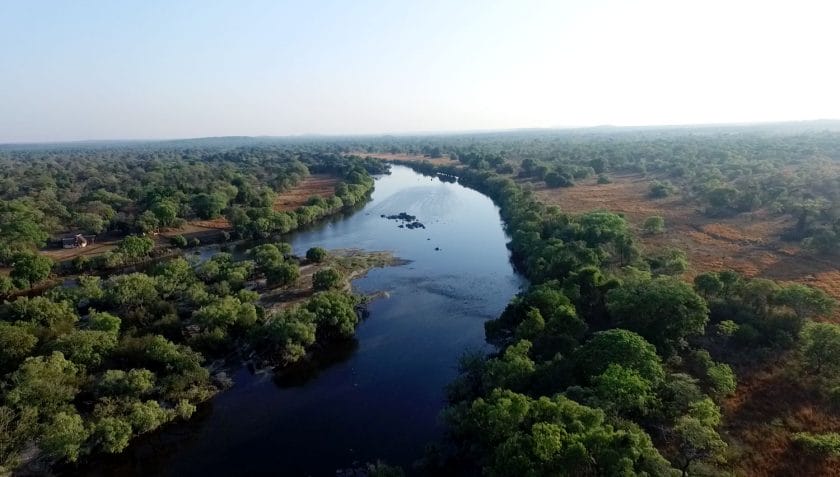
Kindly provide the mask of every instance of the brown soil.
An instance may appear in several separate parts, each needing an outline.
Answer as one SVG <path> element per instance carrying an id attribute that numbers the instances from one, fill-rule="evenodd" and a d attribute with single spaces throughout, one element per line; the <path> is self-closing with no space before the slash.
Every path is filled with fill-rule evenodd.
<path id="1" fill-rule="evenodd" d="M 666 248 L 679 248 L 687 253 L 692 268 L 685 278 L 690 279 L 701 272 L 733 269 L 749 277 L 758 276 L 784 281 L 799 282 L 818 287 L 840 300 L 840 268 L 830 259 L 815 257 L 801 251 L 798 243 L 782 241 L 779 237 L 793 222 L 792 217 L 772 215 L 762 210 L 725 218 L 707 218 L 698 207 L 678 195 L 660 199 L 649 198 L 648 194 L 651 178 L 637 174 L 611 175 L 611 184 L 597 184 L 593 179 L 568 188 L 547 189 L 541 184 L 535 187 L 537 197 L 545 203 L 557 205 L 564 211 L 575 213 L 604 210 L 623 214 L 635 228 L 644 248 L 649 251 Z M 640 228 L 645 219 L 656 214 L 665 218 L 666 232 L 656 235 L 645 235 Z"/>
<path id="2" fill-rule="evenodd" d="M 372 157 L 387 161 L 423 162 L 424 161 L 429 162 L 435 165 L 442 166 L 457 165 L 461 163 L 453 160 L 447 156 L 439 158 L 432 158 L 429 156 L 414 154 L 409 154 L 401 153 L 397 154 L 391 153 L 376 153 L 354 152 L 350 154 L 366 157 Z"/>

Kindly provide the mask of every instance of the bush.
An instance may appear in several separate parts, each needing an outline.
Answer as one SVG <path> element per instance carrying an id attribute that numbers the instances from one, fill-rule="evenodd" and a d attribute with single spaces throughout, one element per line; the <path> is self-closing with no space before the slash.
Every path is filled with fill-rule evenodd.
<path id="1" fill-rule="evenodd" d="M 174 246 L 181 248 L 185 248 L 188 246 L 188 242 L 186 238 L 182 235 L 177 235 L 170 238 L 170 243 Z"/>
<path id="2" fill-rule="evenodd" d="M 325 259 L 328 253 L 324 248 L 320 247 L 313 247 L 308 249 L 306 253 L 306 257 L 308 261 L 319 263 Z"/>
<path id="3" fill-rule="evenodd" d="M 645 220 L 643 225 L 643 229 L 646 234 L 658 234 L 664 232 L 665 228 L 665 222 L 663 217 L 659 216 L 651 216 Z"/>
<path id="4" fill-rule="evenodd" d="M 325 268 L 316 272 L 313 277 L 313 287 L 315 291 L 322 291 L 337 288 L 342 283 L 342 276 L 340 272 L 332 268 Z"/>
<path id="5" fill-rule="evenodd" d="M 651 184 L 649 196 L 653 198 L 662 198 L 666 197 L 670 195 L 674 192 L 674 188 L 671 184 L 667 182 L 656 181 Z"/>
<path id="6" fill-rule="evenodd" d="M 814 454 L 836 456 L 840 456 L 840 433 L 830 433 L 818 434 L 806 432 L 800 432 L 793 435 L 793 442 L 807 452 Z"/>

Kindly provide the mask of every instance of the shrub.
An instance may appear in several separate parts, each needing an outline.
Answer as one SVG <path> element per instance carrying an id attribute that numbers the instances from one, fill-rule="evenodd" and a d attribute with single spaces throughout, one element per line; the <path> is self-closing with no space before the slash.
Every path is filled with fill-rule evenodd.
<path id="1" fill-rule="evenodd" d="M 665 228 L 665 222 L 663 217 L 659 216 L 651 216 L 645 220 L 643 225 L 643 229 L 646 234 L 658 234 L 664 232 Z"/>
<path id="2" fill-rule="evenodd" d="M 313 247 L 307 250 L 306 255 L 307 260 L 318 263 L 324 260 L 328 253 L 324 248 L 320 247 Z"/>
<path id="3" fill-rule="evenodd" d="M 800 432 L 793 435 L 792 441 L 807 452 L 815 454 L 823 455 L 840 456 L 840 433 L 830 433 L 818 434 L 806 432 Z"/>
<path id="4" fill-rule="evenodd" d="M 313 287 L 315 291 L 323 291 L 338 287 L 342 281 L 342 276 L 340 272 L 332 268 L 325 268 L 316 272 L 313 277 Z"/>

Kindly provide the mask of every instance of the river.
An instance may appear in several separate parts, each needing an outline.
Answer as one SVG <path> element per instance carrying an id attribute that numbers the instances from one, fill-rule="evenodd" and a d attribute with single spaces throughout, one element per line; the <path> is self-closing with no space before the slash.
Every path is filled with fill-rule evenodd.
<path id="1" fill-rule="evenodd" d="M 483 322 L 497 317 L 525 280 L 513 271 L 498 210 L 489 198 L 463 186 L 423 176 L 406 167 L 394 166 L 391 174 L 378 177 L 371 201 L 350 216 L 338 217 L 288 237 L 298 255 L 311 246 L 390 251 L 410 264 L 374 270 L 352 283 L 358 293 L 388 292 L 389 297 L 376 300 L 368 306 L 369 315 L 359 326 L 355 343 L 339 351 L 312 376 L 294 383 L 279 383 L 265 374 L 252 374 L 244 367 L 232 375 L 235 385 L 206 404 L 189 422 L 173 424 L 160 431 L 140 438 L 120 455 L 95 457 L 90 464 L 77 468 L 78 475 L 113 476 L 188 476 L 259 475 L 318 476 L 335 475 L 336 470 L 379 459 L 408 467 L 423 454 L 425 445 L 441 435 L 438 415 L 444 404 L 444 387 L 455 377 L 458 358 L 467 349 L 485 349 Z M 413 215 L 427 228 L 407 229 L 398 227 L 399 222 L 380 217 L 403 212 Z"/>

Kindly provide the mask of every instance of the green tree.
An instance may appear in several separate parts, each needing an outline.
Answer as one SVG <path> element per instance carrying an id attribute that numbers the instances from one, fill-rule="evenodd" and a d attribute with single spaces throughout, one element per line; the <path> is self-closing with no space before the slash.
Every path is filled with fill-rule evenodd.
<path id="1" fill-rule="evenodd" d="M 132 274 L 120 275 L 110 278 L 105 285 L 105 294 L 106 300 L 116 306 L 127 307 L 139 307 L 152 305 L 158 298 L 158 293 L 156 287 L 156 281 L 151 277 L 142 273 L 130 273 Z"/>
<path id="2" fill-rule="evenodd" d="M 828 373 L 836 377 L 840 371 L 840 325 L 829 323 L 822 323 L 810 322 L 805 325 L 800 334 L 800 348 L 805 366 L 812 372 L 817 374 Z"/>
<path id="3" fill-rule="evenodd" d="M 317 271 L 313 276 L 313 287 L 315 291 L 324 291 L 340 287 L 343 282 L 342 274 L 336 269 L 327 267 Z"/>
<path id="4" fill-rule="evenodd" d="M 80 370 L 76 365 L 65 359 L 62 353 L 54 351 L 51 355 L 27 358 L 16 372 L 12 374 L 10 380 L 11 388 L 6 395 L 6 401 L 10 404 L 17 407 L 35 406 L 43 413 L 48 415 L 52 414 L 71 401 L 79 391 L 82 377 Z"/>
<path id="5" fill-rule="evenodd" d="M 122 240 L 117 248 L 117 252 L 131 259 L 139 259 L 147 256 L 152 250 L 154 246 L 154 241 L 148 237 L 132 236 L 134 235 L 126 237 Z"/>
<path id="6" fill-rule="evenodd" d="M 264 272 L 270 269 L 278 267 L 284 260 L 283 254 L 280 251 L 274 244 L 263 244 L 251 249 L 249 252 L 254 261 L 255 265 L 257 269 Z"/>
<path id="7" fill-rule="evenodd" d="M 819 289 L 799 284 L 792 284 L 778 291 L 772 299 L 777 303 L 786 306 L 792 309 L 800 319 L 810 318 L 817 315 L 829 314 L 836 306 L 836 301 Z"/>
<path id="8" fill-rule="evenodd" d="M 266 277 L 268 285 L 275 286 L 287 286 L 295 283 L 299 279 L 300 275 L 299 267 L 296 263 L 288 262 L 283 262 L 275 267 L 271 268 L 266 271 Z"/>
<path id="9" fill-rule="evenodd" d="M 638 371 L 625 368 L 618 364 L 611 363 L 603 373 L 592 378 L 593 386 L 599 407 L 611 413 L 622 415 L 632 414 L 639 415 L 646 415 L 657 397 L 653 391 L 654 383 L 643 377 Z"/>
<path id="10" fill-rule="evenodd" d="M 106 331 L 86 330 L 77 330 L 77 331 L 59 336 L 53 345 L 54 349 L 61 352 L 71 361 L 77 364 L 87 367 L 95 367 L 101 364 L 103 360 L 116 346 L 117 342 L 117 338 L 116 334 Z"/>
<path id="11" fill-rule="evenodd" d="M 213 219 L 221 215 L 222 211 L 227 207 L 228 201 L 228 197 L 223 194 L 217 193 L 207 194 L 209 193 L 202 193 L 195 196 L 192 201 L 192 207 L 198 217 L 204 219 Z"/>
<path id="12" fill-rule="evenodd" d="M 0 242 L 12 250 L 23 250 L 43 247 L 49 237 L 43 227 L 45 217 L 43 212 L 20 200 L 2 200 L 0 206 Z"/>
<path id="13" fill-rule="evenodd" d="M 19 326 L 9 323 L 0 321 L 0 374 L 13 370 L 32 352 L 38 342 L 38 338 L 24 326 Z"/>
<path id="14" fill-rule="evenodd" d="M 161 226 L 166 227 L 172 226 L 177 218 L 178 206 L 174 202 L 167 200 L 160 200 L 153 204 L 150 209 Z"/>
<path id="15" fill-rule="evenodd" d="M 82 418 L 79 414 L 73 411 L 63 411 L 56 414 L 43 430 L 40 442 L 41 447 L 46 454 L 59 459 L 65 458 L 72 462 L 76 461 L 81 453 L 82 447 L 89 435 Z"/>
<path id="16" fill-rule="evenodd" d="M 25 288 L 30 287 L 47 278 L 52 270 L 53 262 L 50 258 L 36 254 L 24 253 L 17 255 L 13 262 L 13 268 L 10 273 L 10 277 L 17 288 Z"/>
<path id="17" fill-rule="evenodd" d="M 121 452 L 127 447 L 132 435 L 132 427 L 130 423 L 117 417 L 103 417 L 96 422 L 93 427 L 92 440 L 99 448 L 105 452 L 112 453 L 117 453 Z"/>
<path id="18" fill-rule="evenodd" d="M 155 384 L 155 375 L 150 370 L 144 369 L 133 369 L 126 371 L 114 369 L 110 369 L 105 371 L 97 384 L 97 388 L 99 393 L 110 396 L 116 396 L 125 395 L 133 397 L 140 397 L 151 392 L 154 388 Z"/>
<path id="19" fill-rule="evenodd" d="M 709 311 L 705 301 L 695 293 L 691 286 L 675 278 L 662 276 L 650 281 L 633 283 L 611 290 L 607 295 L 607 308 L 618 325 L 637 332 L 651 342 L 661 351 L 668 352 L 681 345 L 685 338 L 695 335 L 702 335 L 709 317 Z"/>
<path id="20" fill-rule="evenodd" d="M 306 304 L 306 309 L 314 314 L 318 332 L 328 338 L 351 338 L 355 333 L 355 327 L 358 322 L 358 316 L 355 309 L 356 300 L 352 295 L 336 291 L 327 291 L 315 294 Z"/>
<path id="21" fill-rule="evenodd" d="M 613 364 L 620 365 L 623 369 L 635 371 L 644 379 L 654 384 L 661 382 L 665 374 L 659 357 L 654 346 L 636 333 L 622 329 L 612 329 L 597 333 L 576 351 L 573 357 L 576 370 L 582 379 L 588 381 L 597 376 L 601 375 Z"/>
<path id="22" fill-rule="evenodd" d="M 706 272 L 696 276 L 694 280 L 695 287 L 700 294 L 708 299 L 709 298 L 714 297 L 721 293 L 724 289 L 724 284 L 716 272 Z"/>
<path id="23" fill-rule="evenodd" d="M 308 249 L 306 253 L 306 257 L 309 261 L 318 263 L 322 261 L 327 257 L 328 253 L 324 248 L 320 247 L 313 247 Z"/>
<path id="24" fill-rule="evenodd" d="M 536 477 L 590 475 L 672 475 L 669 465 L 653 446 L 649 436 L 635 426 L 629 425 L 620 429 L 606 422 L 602 411 L 583 406 L 561 395 L 536 399 L 507 390 L 496 389 L 486 398 L 480 398 L 462 410 L 451 410 L 447 415 L 451 426 L 456 435 L 467 436 L 481 455 L 485 474 L 501 477 L 526 475 Z"/>
<path id="25" fill-rule="evenodd" d="M 674 427 L 674 433 L 677 437 L 679 454 L 675 460 L 681 471 L 683 476 L 689 475 L 691 466 L 699 462 L 705 462 L 720 463 L 724 462 L 724 452 L 727 446 L 715 429 L 720 423 L 721 416 L 719 408 L 709 399 L 704 399 L 691 405 L 688 413 L 678 419 Z"/>

